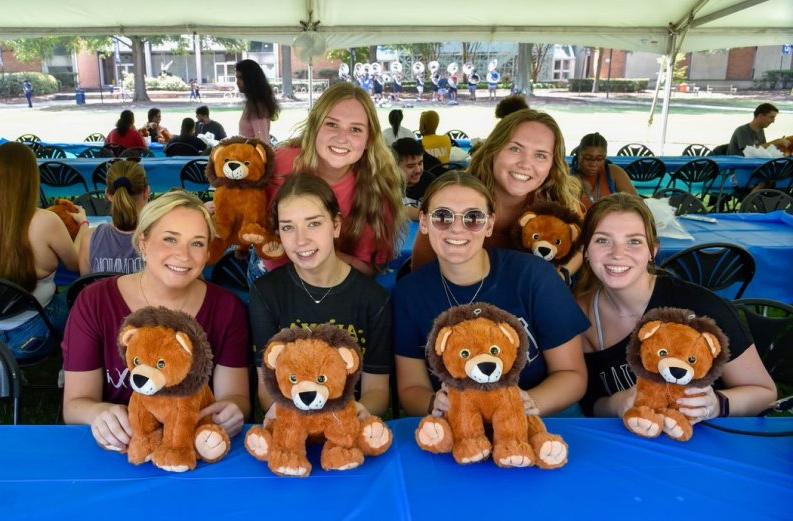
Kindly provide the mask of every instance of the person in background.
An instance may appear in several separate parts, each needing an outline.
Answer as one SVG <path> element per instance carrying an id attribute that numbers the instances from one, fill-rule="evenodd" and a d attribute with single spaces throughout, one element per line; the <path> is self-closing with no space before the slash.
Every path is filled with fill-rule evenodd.
<path id="1" fill-rule="evenodd" d="M 140 134 L 144 137 L 149 137 L 152 143 L 166 144 L 171 140 L 172 136 L 168 129 L 161 125 L 162 114 L 159 108 L 154 107 L 148 110 L 147 117 L 148 120 L 146 126 L 140 129 Z"/>
<path id="2" fill-rule="evenodd" d="M 389 120 L 390 127 L 384 129 L 382 134 L 385 141 L 388 146 L 392 146 L 395 141 L 404 138 L 410 138 L 415 139 L 413 132 L 407 128 L 400 126 L 403 119 L 403 110 L 395 109 L 389 112 L 388 120 Z"/>
<path id="3" fill-rule="evenodd" d="M 501 119 L 516 111 L 530 108 L 524 95 L 510 95 L 498 102 L 495 109 L 495 116 L 497 119 Z"/>
<path id="4" fill-rule="evenodd" d="M 28 103 L 29 108 L 32 108 L 32 93 L 33 89 L 32 84 L 28 79 L 25 79 L 22 84 L 23 93 Z"/>
<path id="5" fill-rule="evenodd" d="M 579 144 L 571 166 L 571 174 L 577 177 L 581 182 L 582 187 L 581 202 L 587 210 L 597 201 L 613 193 L 622 192 L 638 195 L 627 174 L 623 169 L 607 160 L 607 142 L 603 136 L 598 133 L 592 133 L 584 136 Z"/>
<path id="6" fill-rule="evenodd" d="M 720 416 L 753 416 L 766 409 L 777 396 L 775 385 L 763 364 L 749 334 L 741 324 L 736 310 L 727 302 L 703 287 L 655 271 L 654 261 L 660 246 L 653 217 L 643 200 L 633 194 L 617 193 L 604 198 L 594 204 L 587 214 L 582 228 L 585 262 L 575 288 L 578 304 L 590 320 L 591 326 L 583 337 L 584 356 L 589 374 L 587 390 L 581 406 L 588 415 L 621 417 L 634 403 L 636 393 L 635 378 L 626 359 L 626 350 L 631 334 L 646 312 L 661 307 L 683 308 L 713 319 L 729 340 L 730 361 L 725 365 L 722 375 L 713 386 L 688 388 L 685 397 L 678 400 L 680 411 L 694 423 Z"/>
<path id="7" fill-rule="evenodd" d="M 437 159 L 443 164 L 448 163 L 452 145 L 451 138 L 447 135 L 436 135 L 437 130 L 439 123 L 439 114 L 433 110 L 421 112 L 419 126 L 419 131 L 422 136 L 421 141 L 425 151 Z"/>
<path id="8" fill-rule="evenodd" d="M 208 106 L 204 105 L 197 107 L 195 112 L 197 121 L 196 126 L 196 134 L 204 134 L 210 131 L 218 141 L 226 138 L 227 136 L 226 132 L 221 124 L 214 120 L 210 119 L 210 112 Z"/>
<path id="9" fill-rule="evenodd" d="M 239 91 L 245 96 L 245 105 L 239 123 L 239 135 L 250 138 L 256 138 L 269 145 L 270 141 L 270 122 L 277 120 L 280 110 L 273 91 L 262 69 L 256 61 L 249 59 L 245 59 L 236 63 L 236 80 Z"/>
<path id="10" fill-rule="evenodd" d="M 0 278 L 13 282 L 31 293 L 44 309 L 44 313 L 56 329 L 62 331 L 68 313 L 64 293 L 56 294 L 55 271 L 60 263 L 73 272 L 78 270 L 78 251 L 89 227 L 85 213 L 79 206 L 77 212 L 70 214 L 79 227 L 79 231 L 73 242 L 63 221 L 54 213 L 37 207 L 40 196 L 40 181 L 36 158 L 31 149 L 21 143 L 10 142 L 0 145 L 0 253 Z M 18 315 L 0 321 L 0 340 L 7 345 L 20 361 L 31 360 L 50 354 L 44 350 L 55 342 L 47 342 L 49 331 L 43 320 L 34 312 L 24 312 Z"/>
<path id="11" fill-rule="evenodd" d="M 475 103 L 476 101 L 476 93 L 478 84 L 481 80 L 480 76 L 474 71 L 468 78 L 468 88 L 470 100 Z"/>
<path id="12" fill-rule="evenodd" d="M 138 215 L 150 197 L 150 191 L 145 172 L 141 164 L 137 161 L 121 160 L 113 163 L 108 170 L 105 197 L 110 201 L 112 222 L 99 224 L 94 230 L 89 229 L 80 245 L 79 256 L 79 267 L 80 275 L 99 272 L 110 272 L 126 274 L 140 272 L 143 268 L 143 261 L 132 243 L 132 235 L 138 223 Z"/>
<path id="13" fill-rule="evenodd" d="M 227 290 L 202 280 L 201 276 L 209 255 L 208 245 L 215 233 L 211 216 L 197 197 L 180 190 L 164 194 L 147 204 L 141 212 L 132 241 L 145 263 L 144 269 L 137 273 L 98 280 L 81 291 L 70 313 L 62 345 L 65 378 L 63 416 L 66 424 L 88 424 L 96 442 L 103 448 L 116 451 L 126 450 L 131 434 L 127 406 L 132 393 L 126 363 L 119 354 L 117 339 L 120 327 L 128 314 L 148 306 L 163 306 L 169 309 L 182 311 L 194 317 L 206 333 L 213 352 L 214 367 L 210 382 L 216 401 L 201 411 L 201 416 L 209 416 L 232 437 L 239 433 L 250 410 L 248 367 L 250 346 L 246 311 L 242 303 Z"/>
<path id="14" fill-rule="evenodd" d="M 424 169 L 424 149 L 420 142 L 411 137 L 396 140 L 391 146 L 396 156 L 397 164 L 404 175 L 406 188 L 403 201 L 408 217 L 412 220 L 418 220 L 421 201 L 428 186 L 436 177 Z"/>
<path id="15" fill-rule="evenodd" d="M 754 116 L 752 121 L 736 128 L 731 137 L 727 150 L 727 155 L 743 155 L 743 151 L 746 146 L 760 146 L 764 145 L 768 142 L 765 135 L 764 129 L 770 126 L 774 122 L 779 110 L 773 105 L 769 103 L 764 103 L 757 106 L 754 112 Z"/>
<path id="16" fill-rule="evenodd" d="M 147 148 L 143 138 L 139 132 L 135 130 L 134 112 L 128 110 L 122 111 L 114 129 L 109 132 L 106 139 L 106 144 L 117 145 L 126 149 L 131 148 Z"/>
<path id="17" fill-rule="evenodd" d="M 352 333 L 363 352 L 360 390 L 356 394 L 359 405 L 367 414 L 383 415 L 389 404 L 389 374 L 393 366 L 393 352 L 391 346 L 391 313 L 388 293 L 373 280 L 353 268 L 338 256 L 334 244 L 341 234 L 342 218 L 338 203 L 332 189 L 319 176 L 297 172 L 288 178 L 273 200 L 273 226 L 291 263 L 259 278 L 251 288 L 249 309 L 259 377 L 258 396 L 263 409 L 268 410 L 273 402 L 265 389 L 261 364 L 261 355 L 270 339 L 283 328 L 302 328 L 328 323 Z"/>
<path id="18" fill-rule="evenodd" d="M 195 136 L 195 121 L 191 118 L 188 117 L 183 119 L 179 135 L 175 136 L 170 140 L 169 144 L 180 143 L 189 145 L 196 149 L 199 152 L 203 152 L 206 148 L 207 145 L 200 139 Z"/>

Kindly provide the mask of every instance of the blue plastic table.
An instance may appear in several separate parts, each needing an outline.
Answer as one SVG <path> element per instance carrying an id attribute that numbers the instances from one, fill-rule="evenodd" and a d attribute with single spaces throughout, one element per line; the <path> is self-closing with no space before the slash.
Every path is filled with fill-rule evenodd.
<path id="1" fill-rule="evenodd" d="M 396 442 L 385 455 L 367 459 L 362 467 L 347 472 L 323 472 L 318 463 L 319 450 L 309 451 L 314 470 L 308 479 L 279 478 L 245 452 L 240 435 L 234 440 L 232 451 L 223 461 L 182 474 L 167 473 L 147 464 L 137 467 L 129 465 L 123 455 L 98 449 L 86 426 L 0 426 L 0 519 L 102 519 L 138 513 L 148 520 L 201 519 L 375 519 L 379 520 L 512 519 L 641 519 L 645 520 L 694 519 L 791 519 L 790 500 L 793 495 L 793 438 L 740 436 L 697 425 L 693 439 L 683 444 L 664 438 L 646 440 L 629 433 L 617 419 L 546 419 L 549 430 L 563 436 L 571 451 L 568 465 L 561 470 L 499 469 L 490 462 L 458 467 L 449 455 L 435 455 L 419 450 L 413 439 L 417 418 L 390 422 Z M 754 431 L 793 430 L 793 418 L 775 419 L 717 419 L 716 424 Z"/>

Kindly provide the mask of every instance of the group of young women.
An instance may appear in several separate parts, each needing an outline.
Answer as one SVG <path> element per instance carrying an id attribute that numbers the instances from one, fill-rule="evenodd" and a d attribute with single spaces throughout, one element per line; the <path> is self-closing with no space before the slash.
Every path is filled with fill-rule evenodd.
<path id="1" fill-rule="evenodd" d="M 364 350 L 363 375 L 358 395 L 359 415 L 384 414 L 389 404 L 389 375 L 395 374 L 400 406 L 409 416 L 443 412 L 448 405 L 445 391 L 431 376 L 424 361 L 424 345 L 435 317 L 453 305 L 487 301 L 517 316 L 530 338 L 529 359 L 519 381 L 527 414 L 570 414 L 580 400 L 586 414 L 619 415 L 633 403 L 634 380 L 624 368 L 626 339 L 645 312 L 659 306 L 685 307 L 714 318 L 730 339 L 732 358 L 716 386 L 695 390 L 680 402 L 682 412 L 697 422 L 725 412 L 720 401 L 728 400 L 730 415 L 755 415 L 776 398 L 775 386 L 731 306 L 706 290 L 654 273 L 653 259 L 659 249 L 653 219 L 640 199 L 632 194 L 614 194 L 594 202 L 585 217 L 582 251 L 563 268 L 580 274 L 574 297 L 552 265 L 527 253 L 507 250 L 509 229 L 527 203 L 552 200 L 580 212 L 581 181 L 566 168 L 562 133 L 551 116 L 525 108 L 503 118 L 472 158 L 467 172 L 450 172 L 435 180 L 424 195 L 419 216 L 420 235 L 413 250 L 413 272 L 399 281 L 390 296 L 370 278 L 392 259 L 403 236 L 402 177 L 382 136 L 375 109 L 367 92 L 346 82 L 329 88 L 312 108 L 298 138 L 276 150 L 274 179 L 268 189 L 272 205 L 272 226 L 279 235 L 289 261 L 286 266 L 268 265 L 268 273 L 252 284 L 249 310 L 251 341 L 244 306 L 228 292 L 200 279 L 214 233 L 211 216 L 196 198 L 183 192 L 170 192 L 149 203 L 140 212 L 131 241 L 144 264 L 142 271 L 99 281 L 82 292 L 70 314 L 63 343 L 65 378 L 64 418 L 69 423 L 89 423 L 97 442 L 108 449 L 121 450 L 130 439 L 126 407 L 130 391 L 124 366 L 115 347 L 117 331 L 125 315 L 146 305 L 161 305 L 191 313 L 205 329 L 215 354 L 214 389 L 218 402 L 203 411 L 234 436 L 250 413 L 247 366 L 252 353 L 260 353 L 271 336 L 282 328 L 330 322 L 352 333 Z M 29 278 L 29 287 L 55 269 L 48 264 Z M 259 373 L 259 403 L 267 410 L 272 401 L 263 388 Z M 0 278 L 11 273 L 0 263 Z"/>

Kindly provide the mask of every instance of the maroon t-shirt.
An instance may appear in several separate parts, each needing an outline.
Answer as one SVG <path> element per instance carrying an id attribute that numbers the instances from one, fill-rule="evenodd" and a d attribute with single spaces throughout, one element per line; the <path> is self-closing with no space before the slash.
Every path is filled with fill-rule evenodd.
<path id="1" fill-rule="evenodd" d="M 118 351 L 117 338 L 121 324 L 131 312 L 118 289 L 118 277 L 112 277 L 95 282 L 82 290 L 69 314 L 62 345 L 65 371 L 90 371 L 104 367 L 103 402 L 127 404 L 132 392 L 129 386 L 128 370 Z M 205 331 L 214 355 L 214 364 L 229 367 L 248 367 L 250 348 L 247 314 L 243 305 L 235 295 L 213 284 L 208 283 L 203 304 L 195 318 Z"/>

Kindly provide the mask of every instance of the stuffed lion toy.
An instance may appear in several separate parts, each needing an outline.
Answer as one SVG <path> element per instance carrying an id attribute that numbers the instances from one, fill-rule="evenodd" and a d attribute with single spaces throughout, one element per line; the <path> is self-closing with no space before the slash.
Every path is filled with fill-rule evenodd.
<path id="1" fill-rule="evenodd" d="M 66 227 L 71 239 L 74 240 L 79 232 L 80 224 L 75 221 L 70 214 L 78 212 L 78 208 L 70 201 L 66 199 L 57 199 L 53 205 L 46 209 L 58 215 Z"/>
<path id="2" fill-rule="evenodd" d="M 524 210 L 513 231 L 514 248 L 527 251 L 559 266 L 567 262 L 577 251 L 582 225 L 581 216 L 557 203 L 549 202 L 535 203 Z"/>
<path id="3" fill-rule="evenodd" d="M 132 435 L 127 451 L 128 461 L 136 466 L 150 460 L 155 466 L 168 471 L 180 472 L 195 469 L 197 456 L 209 463 L 221 460 L 230 449 L 230 441 L 226 432 L 208 417 L 199 419 L 199 412 L 215 401 L 208 384 L 212 368 L 212 353 L 205 333 L 199 324 L 188 314 L 161 307 L 144 307 L 129 315 L 123 324 L 118 337 L 119 350 L 130 372 L 129 378 L 133 393 L 128 406 L 129 419 Z"/>
<path id="4" fill-rule="evenodd" d="M 627 410 L 623 416 L 623 422 L 630 431 L 643 437 L 654 438 L 663 432 L 675 440 L 686 441 L 693 436 L 693 428 L 687 417 L 678 410 L 677 400 L 682 397 L 687 386 L 704 387 L 712 384 L 721 374 L 724 364 L 729 360 L 728 339 L 711 318 L 702 316 L 698 318 L 693 311 L 676 308 L 657 308 L 645 314 L 632 335 L 627 351 L 627 359 L 637 379 L 636 397 L 633 407 Z"/>
<path id="5" fill-rule="evenodd" d="M 267 346 L 263 355 L 264 383 L 276 403 L 276 416 L 272 423 L 251 428 L 246 435 L 245 446 L 249 453 L 257 459 L 267 462 L 271 471 L 279 476 L 307 477 L 313 469 L 306 456 L 306 442 L 310 439 L 325 439 L 321 454 L 321 465 L 324 470 L 346 470 L 355 468 L 362 464 L 365 456 L 375 456 L 384 453 L 391 445 L 392 433 L 380 419 L 372 416 L 362 421 L 358 419 L 353 394 L 361 371 L 361 355 L 358 346 L 349 334 L 335 326 L 324 324 L 310 330 L 298 329 L 285 329 L 273 337 Z"/>
<path id="6" fill-rule="evenodd" d="M 271 148 L 259 140 L 239 137 L 226 138 L 213 148 L 206 169 L 206 176 L 211 185 L 216 188 L 214 197 L 215 207 L 214 219 L 217 235 L 211 244 L 209 264 L 214 264 L 222 257 L 227 248 L 233 244 L 239 245 L 238 252 L 241 256 L 246 256 L 248 248 L 253 244 L 262 258 L 279 258 L 285 253 L 277 237 L 268 231 L 267 221 L 268 205 L 265 187 L 271 176 L 274 155 Z"/>
<path id="7" fill-rule="evenodd" d="M 422 449 L 435 453 L 451 453 L 458 464 L 467 464 L 482 461 L 491 454 L 496 465 L 503 467 L 528 467 L 534 465 L 544 469 L 552 469 L 564 466 L 567 461 L 567 446 L 560 436 L 548 433 L 540 417 L 525 414 L 517 382 L 527 359 L 528 338 L 521 324 L 515 317 L 500 309 L 484 303 L 475 303 L 451 308 L 436 319 L 427 343 L 427 358 L 432 371 L 448 388 L 449 409 L 444 417 L 427 416 L 421 421 L 415 434 L 417 443 Z M 493 444 L 485 435 L 485 423 L 492 424 Z"/>

